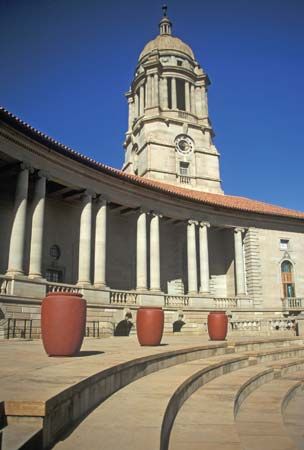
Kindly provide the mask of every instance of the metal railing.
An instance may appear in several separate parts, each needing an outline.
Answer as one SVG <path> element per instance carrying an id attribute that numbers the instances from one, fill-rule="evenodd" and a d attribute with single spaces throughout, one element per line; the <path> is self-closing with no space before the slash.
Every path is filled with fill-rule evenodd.
<path id="1" fill-rule="evenodd" d="M 99 338 L 100 336 L 99 321 L 93 320 L 91 321 L 87 321 L 86 324 L 86 337 L 94 337 Z"/>
<path id="2" fill-rule="evenodd" d="M 32 319 L 24 319 L 8 318 L 7 325 L 7 332 L 6 337 L 7 339 L 14 338 L 31 339 L 32 335 Z"/>
<path id="3" fill-rule="evenodd" d="M 117 291 L 111 290 L 110 293 L 110 303 L 113 304 L 117 304 L 121 305 L 128 304 L 136 304 L 137 302 L 137 298 L 138 294 L 136 292 L 128 291 Z"/>

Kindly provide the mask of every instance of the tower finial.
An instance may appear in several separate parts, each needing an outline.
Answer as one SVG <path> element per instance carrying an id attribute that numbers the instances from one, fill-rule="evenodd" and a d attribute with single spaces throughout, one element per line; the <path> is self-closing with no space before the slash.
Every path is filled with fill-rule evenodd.
<path id="1" fill-rule="evenodd" d="M 159 24 L 160 31 L 160 35 L 171 35 L 172 33 L 172 24 L 169 19 L 167 15 L 167 9 L 168 11 L 167 5 L 163 5 L 162 7 L 163 13 L 163 17 Z"/>

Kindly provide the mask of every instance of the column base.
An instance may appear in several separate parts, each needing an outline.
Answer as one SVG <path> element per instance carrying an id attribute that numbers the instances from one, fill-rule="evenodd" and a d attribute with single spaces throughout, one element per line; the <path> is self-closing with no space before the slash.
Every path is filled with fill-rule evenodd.
<path id="1" fill-rule="evenodd" d="M 110 286 L 109 288 L 106 284 L 102 283 L 94 283 L 93 287 L 96 289 L 103 290 L 110 290 Z"/>
<path id="2" fill-rule="evenodd" d="M 42 274 L 37 274 L 33 273 L 32 275 L 31 272 L 28 276 L 29 279 L 40 281 L 46 281 L 46 279 L 42 277 Z"/>
<path id="3" fill-rule="evenodd" d="M 206 297 L 210 297 L 210 292 L 208 291 L 201 291 L 200 289 L 199 294 L 201 296 Z"/>
<path id="4" fill-rule="evenodd" d="M 5 274 L 5 276 L 15 277 L 26 278 L 27 278 L 27 277 L 23 271 L 13 270 L 15 269 L 9 269 Z"/>

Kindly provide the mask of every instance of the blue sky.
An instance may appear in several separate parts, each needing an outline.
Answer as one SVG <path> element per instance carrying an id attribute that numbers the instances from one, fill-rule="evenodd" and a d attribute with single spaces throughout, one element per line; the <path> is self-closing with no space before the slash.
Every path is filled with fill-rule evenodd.
<path id="1" fill-rule="evenodd" d="M 304 123 L 304 0 L 214 0 L 207 2 L 200 0 L 168 0 L 169 16 L 173 23 L 173 33 L 192 46 L 197 59 L 208 74 L 212 82 L 209 92 L 209 111 L 216 134 L 215 142 L 221 154 L 221 173 L 225 193 L 258 199 L 303 211 Z M 0 0 L 0 48 L 1 60 L 0 83 L 0 104 L 37 128 L 65 144 L 111 166 L 121 168 L 123 160 L 123 142 L 127 124 L 127 104 L 123 94 L 128 90 L 139 54 L 145 43 L 157 34 L 162 2 L 158 0 L 105 1 L 101 0 Z"/>

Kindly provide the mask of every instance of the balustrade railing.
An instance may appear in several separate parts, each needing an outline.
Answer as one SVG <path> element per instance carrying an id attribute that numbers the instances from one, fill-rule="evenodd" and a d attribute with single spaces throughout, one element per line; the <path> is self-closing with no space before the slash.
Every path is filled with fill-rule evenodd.
<path id="1" fill-rule="evenodd" d="M 136 304 L 137 302 L 137 298 L 138 294 L 134 292 L 126 291 L 113 291 L 113 289 L 110 293 L 110 303 L 113 304 Z"/>
<path id="2" fill-rule="evenodd" d="M 72 285 L 61 283 L 48 282 L 47 285 L 47 293 L 57 292 L 68 293 L 79 293 L 81 292 L 81 288 L 77 287 L 74 285 Z"/>
<path id="3" fill-rule="evenodd" d="M 283 305 L 283 309 L 290 310 L 299 310 L 304 309 L 304 298 L 292 297 L 288 297 L 290 298 L 283 298 L 282 301 Z"/>
<path id="4" fill-rule="evenodd" d="M 167 306 L 188 306 L 189 302 L 189 297 L 184 295 L 165 295 L 164 301 L 164 305 Z"/>
<path id="5" fill-rule="evenodd" d="M 257 320 L 234 320 L 230 322 L 232 332 L 233 331 L 261 331 L 261 321 Z"/>
<path id="6" fill-rule="evenodd" d="M 214 302 L 216 310 L 217 309 L 227 309 L 236 308 L 238 305 L 237 298 L 233 297 L 229 298 L 230 297 L 220 298 L 216 297 L 218 298 L 214 298 Z"/>
<path id="7" fill-rule="evenodd" d="M 179 182 L 182 184 L 191 184 L 191 177 L 184 175 L 179 175 Z"/>
<path id="8" fill-rule="evenodd" d="M 7 295 L 8 293 L 8 284 L 12 277 L 0 276 L 0 294 L 3 295 Z"/>
<path id="9" fill-rule="evenodd" d="M 257 320 L 231 320 L 230 323 L 231 331 L 256 332 L 263 332 L 269 334 L 279 332 L 287 332 L 291 334 L 295 334 L 295 324 L 293 320 L 287 319 L 279 319 Z"/>

